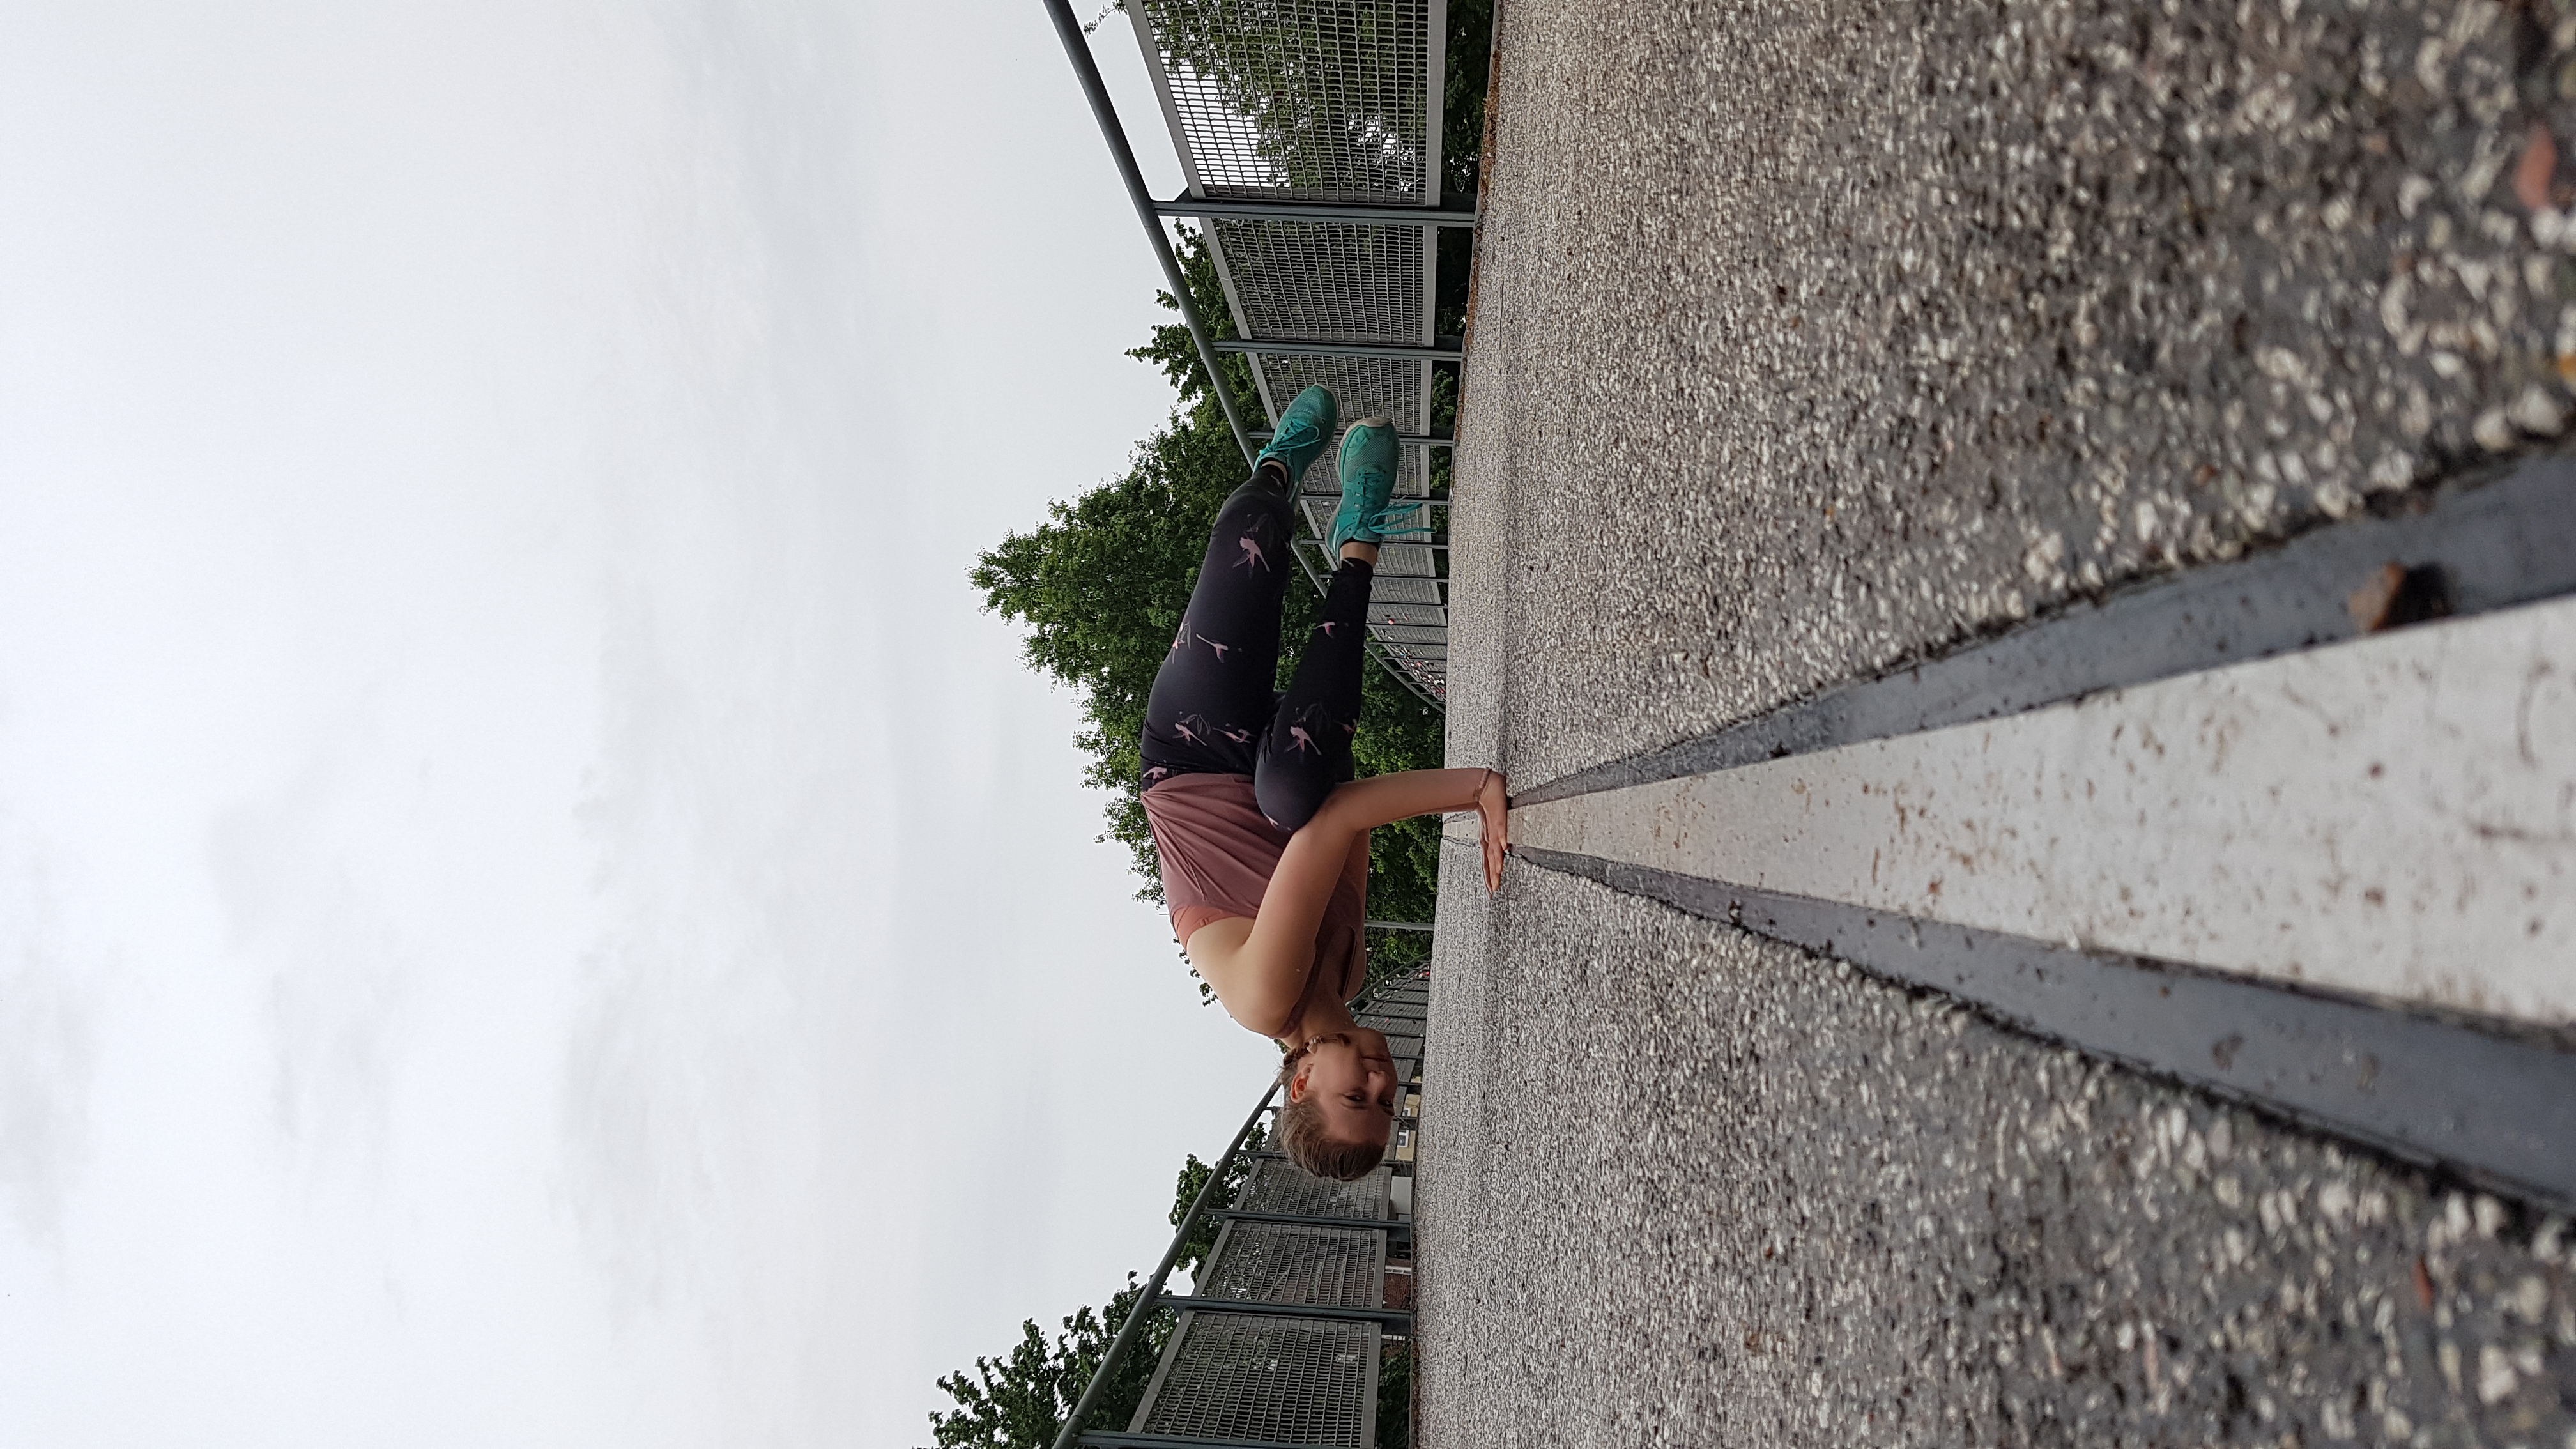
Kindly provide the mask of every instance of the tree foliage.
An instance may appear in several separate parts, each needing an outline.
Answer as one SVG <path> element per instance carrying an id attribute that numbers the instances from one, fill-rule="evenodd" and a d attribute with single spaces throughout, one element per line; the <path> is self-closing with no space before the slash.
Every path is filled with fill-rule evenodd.
<path id="1" fill-rule="evenodd" d="M 1491 27 L 1495 0 L 1448 0 L 1443 110 L 1443 187 L 1452 197 L 1472 197 L 1478 189 L 1482 154 L 1484 114 L 1490 74 Z"/>
<path id="2" fill-rule="evenodd" d="M 1142 1287 L 1131 1272 L 1127 1285 L 1100 1314 L 1086 1305 L 1062 1320 L 1062 1330 L 1050 1340 L 1033 1320 L 1023 1321 L 1021 1338 L 1005 1356 L 976 1358 L 973 1377 L 960 1370 L 936 1382 L 960 1407 L 929 1415 L 937 1449 L 1049 1449 L 1095 1374 L 1117 1330 L 1140 1298 Z M 1168 1320 L 1147 1324 L 1113 1370 L 1113 1376 L 1093 1410 L 1089 1423 L 1123 1425 L 1141 1400 L 1169 1329 Z"/>
<path id="3" fill-rule="evenodd" d="M 1401 7 L 1365 0 L 1162 0 L 1155 8 L 1157 38 L 1179 70 L 1215 92 L 1253 138 L 1251 148 L 1287 187 L 1344 188 L 1377 195 L 1402 194 L 1419 180 L 1424 158 L 1415 133 L 1402 119 L 1423 105 L 1420 72 L 1406 62 L 1419 43 L 1405 25 Z M 1329 45 L 1315 44 L 1317 33 L 1333 37 Z"/>
<path id="4" fill-rule="evenodd" d="M 1222 1182 L 1217 1185 L 1175 1264 L 1189 1270 L 1195 1278 L 1212 1248 L 1221 1222 L 1213 1214 L 1233 1205 L 1236 1193 L 1248 1176 L 1252 1159 L 1238 1157 Z M 1177 1178 L 1174 1204 L 1167 1220 L 1177 1228 L 1211 1174 L 1211 1167 L 1190 1153 Z"/>
<path id="5" fill-rule="evenodd" d="M 1413 1360 L 1411 1344 L 1388 1344 L 1382 1347 L 1376 1421 L 1376 1443 L 1379 1449 L 1407 1449 L 1412 1442 L 1411 1417 L 1413 1382 Z"/>

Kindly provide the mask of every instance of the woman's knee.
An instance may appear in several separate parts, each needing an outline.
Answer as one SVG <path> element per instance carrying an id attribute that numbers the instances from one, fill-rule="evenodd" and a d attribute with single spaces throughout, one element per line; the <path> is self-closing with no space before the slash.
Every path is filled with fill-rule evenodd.
<path id="1" fill-rule="evenodd" d="M 1329 770 L 1274 768 L 1270 760 L 1263 759 L 1255 777 L 1256 801 L 1264 816 L 1281 829 L 1293 832 L 1309 823 L 1335 787 Z"/>

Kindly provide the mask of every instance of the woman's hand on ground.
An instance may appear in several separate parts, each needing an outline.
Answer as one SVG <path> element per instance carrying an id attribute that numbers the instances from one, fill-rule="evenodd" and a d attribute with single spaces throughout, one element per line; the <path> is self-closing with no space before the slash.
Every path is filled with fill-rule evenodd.
<path id="1" fill-rule="evenodd" d="M 1508 781 L 1501 772 L 1488 770 L 1477 792 L 1476 802 L 1482 829 L 1482 854 L 1489 895 L 1499 891 L 1508 839 Z"/>

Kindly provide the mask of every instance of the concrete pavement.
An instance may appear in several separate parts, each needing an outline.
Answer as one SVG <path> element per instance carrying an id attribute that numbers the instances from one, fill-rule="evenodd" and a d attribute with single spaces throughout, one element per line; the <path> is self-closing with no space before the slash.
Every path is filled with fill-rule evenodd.
<path id="1" fill-rule="evenodd" d="M 2562 183 L 2535 135 L 2576 136 L 2576 28 L 2545 7 L 2369 5 L 1598 7 L 1506 0 L 1498 19 L 1495 139 L 1459 441 L 1450 726 L 1452 762 L 1501 764 L 1525 787 L 1673 744 L 2073 607 L 2103 588 L 2226 562 L 2307 530 L 2409 507 L 2485 463 L 2548 447 L 2567 414 L 2559 358 L 2576 350 Z M 2576 1443 L 2576 1318 L 2559 1219 L 2267 1115 L 1995 1025 L 1938 996 L 1596 883 L 1520 864 L 1495 902 L 1450 850 L 1435 971 L 1420 1189 L 1423 1443 Z"/>

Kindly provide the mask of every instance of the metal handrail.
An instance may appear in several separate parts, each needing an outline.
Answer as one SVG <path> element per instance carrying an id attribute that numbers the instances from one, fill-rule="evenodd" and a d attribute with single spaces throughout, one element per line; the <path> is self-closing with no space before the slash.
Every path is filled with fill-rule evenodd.
<path id="1" fill-rule="evenodd" d="M 1194 302 L 1190 287 L 1164 231 L 1157 203 L 1147 188 L 1083 32 L 1067 0 L 1044 0 L 1158 260 L 1208 376 L 1209 384 L 1250 467 L 1257 456 L 1218 361 L 1218 351 Z"/>
<path id="2" fill-rule="evenodd" d="M 1074 1449 L 1083 1424 L 1141 1326 L 1156 1309 L 1164 1283 L 1183 1250 L 1214 1188 L 1221 1183 L 1278 1091 L 1275 1081 L 1257 1104 L 1207 1178 L 1178 1227 L 1170 1245 L 1123 1324 L 1117 1332 L 1055 1442 L 1054 1449 Z"/>

